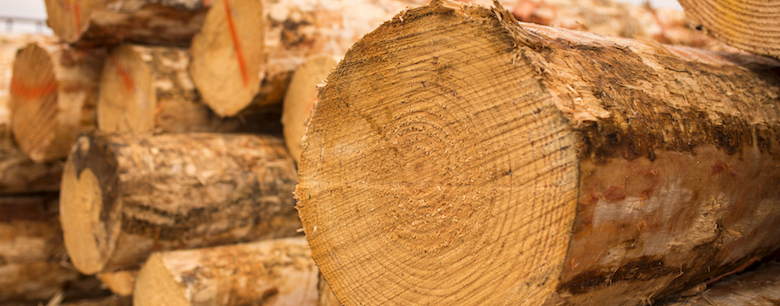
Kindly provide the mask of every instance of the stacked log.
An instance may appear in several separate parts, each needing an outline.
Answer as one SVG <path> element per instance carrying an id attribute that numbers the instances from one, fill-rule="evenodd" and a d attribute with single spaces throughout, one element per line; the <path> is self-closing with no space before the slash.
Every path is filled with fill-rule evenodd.
<path id="1" fill-rule="evenodd" d="M 780 82 L 778 61 L 745 54 L 721 54 L 515 22 L 511 13 L 501 8 L 485 8 L 448 1 L 433 1 L 429 6 L 405 11 L 358 41 L 327 80 L 311 117 L 299 165 L 298 208 L 314 259 L 339 300 L 347 304 L 424 304 L 641 305 L 697 284 L 771 253 L 779 245 L 780 185 Z"/>
<path id="2" fill-rule="evenodd" d="M 708 306 L 712 305 L 737 306 L 770 306 L 777 305 L 777 301 L 780 301 L 780 264 L 775 262 L 762 267 L 756 270 L 727 278 L 694 295 L 672 303 L 664 304 L 670 306 Z"/>

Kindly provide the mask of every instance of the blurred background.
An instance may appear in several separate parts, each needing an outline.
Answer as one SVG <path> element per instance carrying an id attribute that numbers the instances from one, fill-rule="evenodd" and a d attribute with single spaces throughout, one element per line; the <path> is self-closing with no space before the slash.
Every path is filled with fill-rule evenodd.
<path id="1" fill-rule="evenodd" d="M 47 28 L 45 23 L 46 17 L 45 5 L 43 0 L 0 0 L 0 33 L 40 33 L 52 35 L 51 30 Z M 676 0 L 649 0 L 650 4 L 654 7 L 661 8 L 668 8 L 682 10 Z M 643 4 L 646 0 L 615 0 L 615 2 L 621 2 L 635 4 Z"/>

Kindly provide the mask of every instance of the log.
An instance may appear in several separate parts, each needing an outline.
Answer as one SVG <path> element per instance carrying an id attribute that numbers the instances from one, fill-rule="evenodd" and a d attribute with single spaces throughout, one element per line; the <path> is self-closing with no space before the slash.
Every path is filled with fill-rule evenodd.
<path id="1" fill-rule="evenodd" d="M 176 45 L 185 46 L 189 44 L 192 38 L 201 29 L 208 7 L 212 1 L 206 0 L 169 0 L 165 1 L 143 0 L 46 0 L 47 24 L 64 42 L 85 47 L 91 47 L 129 42 L 161 45 Z"/>
<path id="2" fill-rule="evenodd" d="M 10 109 L 13 134 L 20 149 L 35 162 L 43 162 L 65 158 L 79 133 L 95 127 L 95 109 L 98 90 L 98 80 L 105 55 L 104 50 L 77 50 L 62 44 L 33 43 L 20 50 L 14 63 L 13 75 L 10 85 Z"/>
<path id="3" fill-rule="evenodd" d="M 643 5 L 634 5 L 627 3 L 618 3 L 608 0 L 587 0 L 583 1 L 567 0 L 520 0 L 512 11 L 513 15 L 520 21 L 529 22 L 550 26 L 590 32 L 602 35 L 618 36 L 627 38 L 650 39 L 666 44 L 690 46 L 715 51 L 728 51 L 733 52 L 737 50 L 711 38 L 702 32 L 694 29 L 695 25 L 685 18 L 685 14 L 678 10 L 653 8 L 647 2 Z"/>
<path id="4" fill-rule="evenodd" d="M 138 274 L 138 270 L 130 270 L 128 271 L 122 271 L 98 273 L 96 276 L 106 288 L 107 288 L 113 293 L 118 296 L 127 297 L 132 295 L 135 281 Z"/>
<path id="5" fill-rule="evenodd" d="M 736 1 L 714 0 L 695 1 L 689 0 L 680 0 L 679 2 L 686 14 L 693 22 L 696 27 L 715 39 L 742 50 L 757 54 L 780 58 L 780 17 L 780 4 L 773 1 L 744 0 Z"/>
<path id="6" fill-rule="evenodd" d="M 257 132 L 254 128 L 252 115 L 264 113 L 259 110 L 245 118 L 219 118 L 201 102 L 201 98 L 186 70 L 189 64 L 189 54 L 185 49 L 168 47 L 151 47 L 136 45 L 123 45 L 113 50 L 106 61 L 101 80 L 101 90 L 98 102 L 97 116 L 99 129 L 106 132 L 161 133 L 205 132 Z"/>
<path id="7" fill-rule="evenodd" d="M 281 121 L 284 133 L 285 143 L 292 157 L 299 163 L 300 154 L 302 149 L 302 139 L 305 133 L 307 120 L 313 104 L 317 99 L 318 90 L 317 85 L 324 84 L 324 80 L 337 64 L 337 61 L 330 57 L 314 57 L 299 67 L 293 76 L 288 90 L 284 99 Z"/>
<path id="8" fill-rule="evenodd" d="M 406 304 L 642 305 L 769 254 L 780 242 L 780 172 L 780 81 L 778 60 L 746 54 L 722 54 L 516 22 L 509 11 L 437 0 L 426 6 L 401 13 L 356 43 L 328 78 L 310 119 L 299 166 L 298 209 L 315 260 L 338 299 L 346 305 Z"/>
<path id="9" fill-rule="evenodd" d="M 217 134 L 111 135 L 97 133 L 80 137 L 64 167 L 61 198 L 61 217 L 66 248 L 75 267 L 85 275 L 138 268 L 152 251 L 203 247 L 281 237 L 292 236 L 300 226 L 291 193 L 297 180 L 293 162 L 279 138 L 266 136 Z"/>
<path id="10" fill-rule="evenodd" d="M 322 274 L 320 272 L 319 276 L 318 289 L 318 298 L 319 306 L 342 306 L 342 304 L 335 295 L 327 282 Z"/>
<path id="11" fill-rule="evenodd" d="M 694 306 L 698 305 L 705 306 L 772 306 L 777 305 L 780 300 L 780 265 L 776 262 L 758 268 L 757 270 L 734 276 L 725 279 L 714 284 L 708 289 L 697 294 L 677 302 L 670 303 L 664 305 L 671 306 Z"/>
<path id="12" fill-rule="evenodd" d="M 304 237 L 299 237 L 204 249 L 189 250 L 154 253 L 144 265 L 139 274 L 134 296 L 134 305 L 265 305 L 317 305 L 317 296 L 318 270 L 310 256 L 310 251 Z"/>

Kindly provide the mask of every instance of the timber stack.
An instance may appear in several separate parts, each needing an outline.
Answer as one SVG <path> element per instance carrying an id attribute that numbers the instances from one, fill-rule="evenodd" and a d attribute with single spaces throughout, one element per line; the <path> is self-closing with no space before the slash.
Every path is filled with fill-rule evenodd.
<path id="1" fill-rule="evenodd" d="M 707 10 L 731 4 L 682 3 L 691 21 L 680 13 L 594 0 L 466 0 L 315 0 L 46 0 L 49 24 L 58 38 L 30 36 L 0 40 L 0 305 L 313 305 L 436 304 L 631 305 L 712 302 L 738 306 L 776 298 L 777 265 L 766 260 L 780 245 L 780 157 L 780 62 L 735 49 L 773 56 L 774 39 L 747 48 L 749 36 L 723 39 L 744 26 Z M 775 12 L 774 7 L 748 1 L 748 9 L 728 12 Z M 765 24 L 764 16 L 751 14 L 747 24 Z M 774 30 L 766 25 L 756 35 L 768 38 Z"/>

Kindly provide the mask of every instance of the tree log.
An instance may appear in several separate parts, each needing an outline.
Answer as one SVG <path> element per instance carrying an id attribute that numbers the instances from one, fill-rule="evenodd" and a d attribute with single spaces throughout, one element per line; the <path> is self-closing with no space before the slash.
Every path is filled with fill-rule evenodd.
<path id="1" fill-rule="evenodd" d="M 736 51 L 736 49 L 728 46 L 708 36 L 700 31 L 696 31 L 683 12 L 677 10 L 652 8 L 649 4 L 641 5 L 634 5 L 627 3 L 618 3 L 608 0 L 544 0 L 540 1 L 532 0 L 520 0 L 512 12 L 518 20 L 550 26 L 586 31 L 597 34 L 617 36 L 629 38 L 652 39 L 665 44 L 690 46 L 715 51 Z"/>
<path id="2" fill-rule="evenodd" d="M 90 274 L 136 268 L 154 251 L 202 247 L 294 235 L 300 224 L 294 206 L 292 192 L 297 180 L 293 162 L 286 151 L 280 139 L 266 136 L 209 134 L 116 135 L 93 134 L 80 137 L 65 165 L 61 197 L 61 215 L 66 247 L 73 263 L 83 273 Z"/>
<path id="3" fill-rule="evenodd" d="M 776 263 L 771 263 L 754 271 L 748 272 L 741 275 L 729 277 L 712 285 L 709 289 L 675 303 L 665 304 L 669 306 L 773 306 L 780 304 L 780 264 Z"/>
<path id="4" fill-rule="evenodd" d="M 45 0 L 48 18 L 47 23 L 57 36 L 67 43 L 87 47 L 117 44 L 123 42 L 128 42 L 185 46 L 189 44 L 193 36 L 200 30 L 208 7 L 212 1 L 204 0 L 170 0 L 164 1 L 144 0 Z"/>
<path id="5" fill-rule="evenodd" d="M 731 1 L 723 0 L 679 0 L 687 16 L 692 19 L 696 27 L 716 39 L 739 49 L 758 54 L 780 58 L 780 17 L 780 4 L 774 1 L 748 0 Z"/>
<path id="6" fill-rule="evenodd" d="M 128 271 L 120 271 L 99 273 L 96 275 L 103 285 L 116 295 L 124 297 L 132 296 L 135 280 L 138 274 L 138 270 L 130 270 Z"/>
<path id="7" fill-rule="evenodd" d="M 314 258 L 338 299 L 347 305 L 395 303 L 409 305 L 498 304 L 559 305 L 642 305 L 770 253 L 780 241 L 780 153 L 780 61 L 746 54 L 721 54 L 516 22 L 508 11 L 437 0 L 428 6 L 403 12 L 357 42 L 329 77 L 310 118 L 299 167 L 298 208 Z"/>
<path id="8" fill-rule="evenodd" d="M 186 69 L 189 64 L 189 53 L 183 49 L 166 47 L 150 47 L 135 45 L 125 45 L 115 49 L 106 61 L 101 80 L 101 90 L 98 105 L 98 126 L 100 130 L 108 132 L 132 132 L 136 133 L 153 132 L 161 133 L 202 132 L 257 132 L 252 117 L 238 118 L 219 118 L 203 103 Z M 261 110 L 249 116 L 262 115 Z"/>
<path id="9" fill-rule="evenodd" d="M 77 50 L 62 44 L 53 44 L 33 43 L 20 50 L 14 63 L 13 75 L 10 86 L 10 108 L 13 133 L 20 149 L 35 162 L 42 162 L 65 158 L 78 134 L 95 126 L 95 109 L 98 91 L 98 81 L 104 58 L 104 50 Z"/>
<path id="10" fill-rule="evenodd" d="M 324 84 L 324 80 L 337 64 L 337 61 L 330 57 L 326 57 L 322 56 L 311 59 L 299 67 L 296 71 L 290 83 L 290 87 L 285 96 L 281 120 L 283 127 L 285 143 L 292 157 L 299 163 L 302 146 L 302 139 L 306 130 L 306 124 L 313 104 L 317 99 L 318 90 L 317 85 Z"/>
<path id="11" fill-rule="evenodd" d="M 204 249 L 154 253 L 144 265 L 138 277 L 134 298 L 134 305 L 302 305 L 317 305 L 317 296 L 318 270 L 311 257 L 310 250 L 304 238 L 300 237 Z"/>

